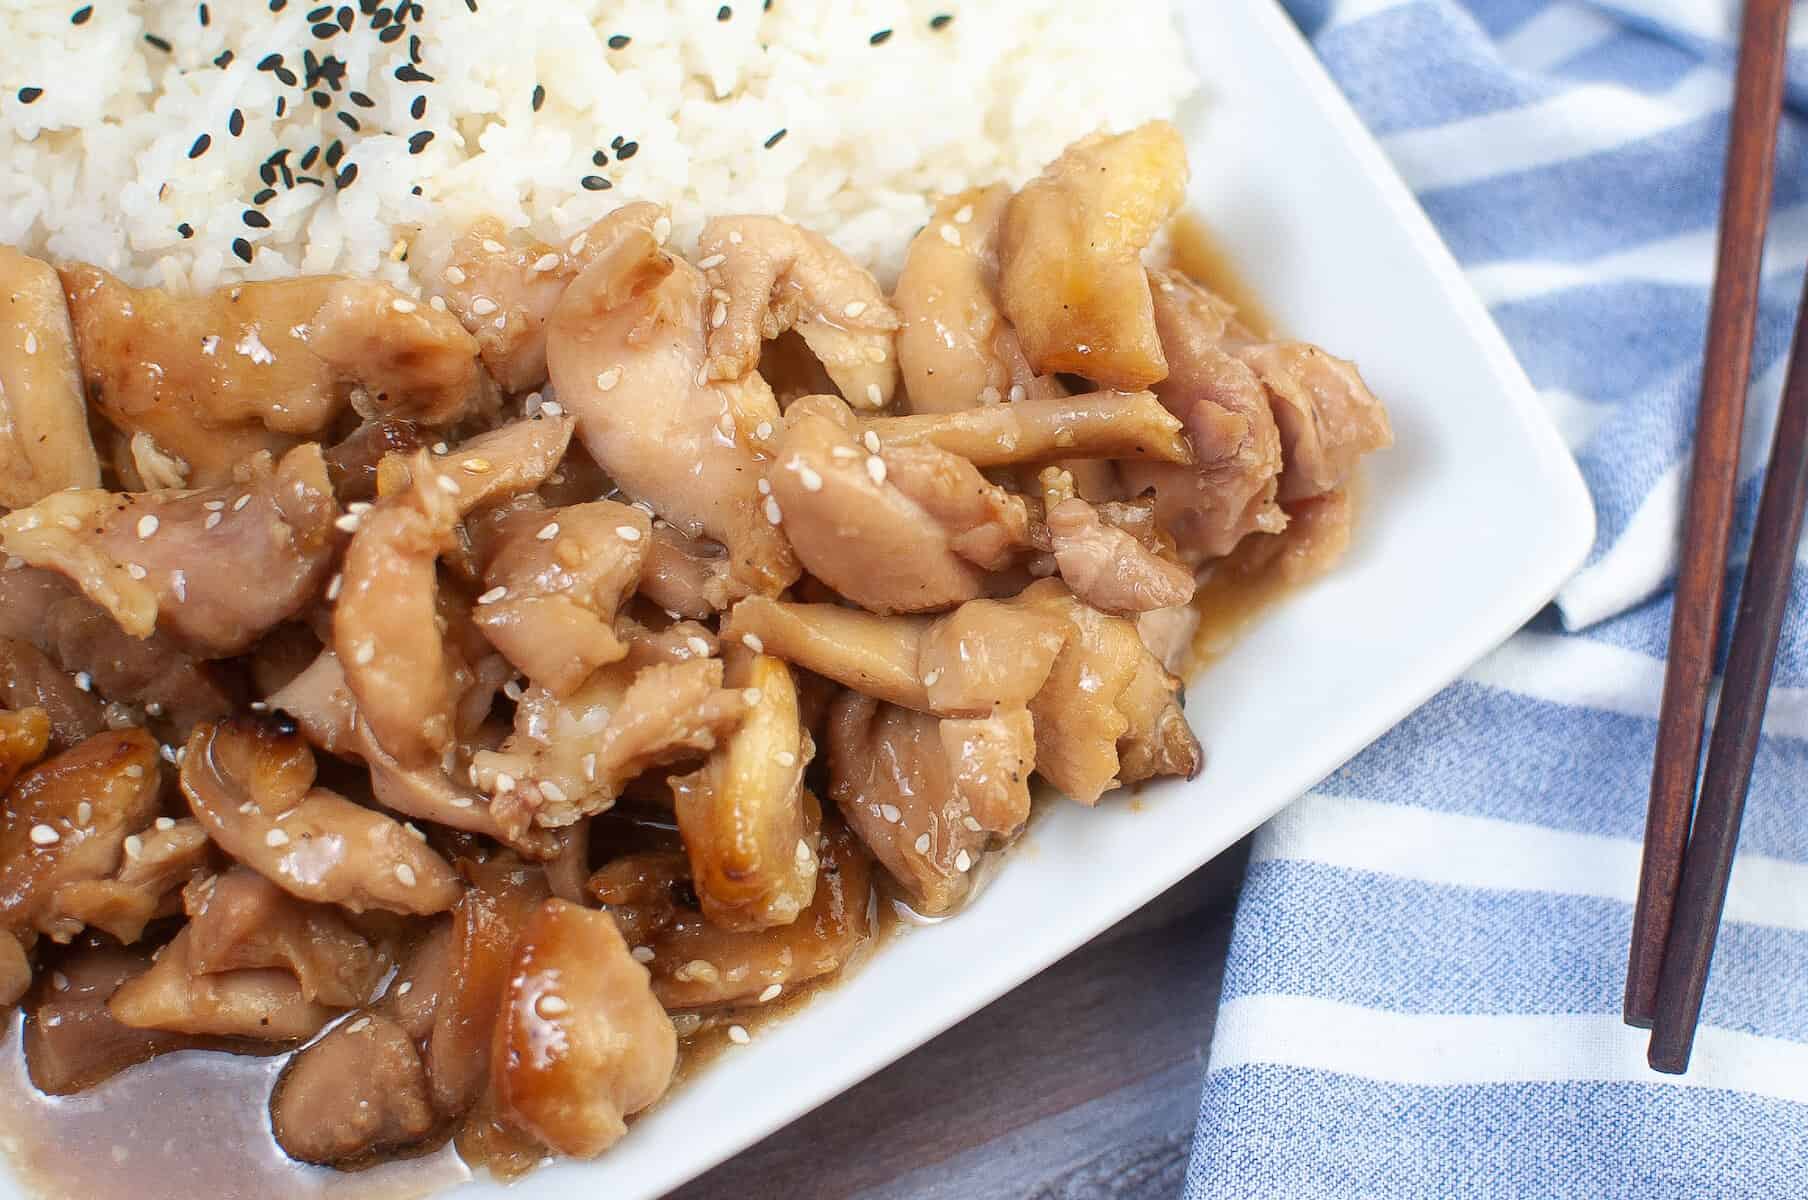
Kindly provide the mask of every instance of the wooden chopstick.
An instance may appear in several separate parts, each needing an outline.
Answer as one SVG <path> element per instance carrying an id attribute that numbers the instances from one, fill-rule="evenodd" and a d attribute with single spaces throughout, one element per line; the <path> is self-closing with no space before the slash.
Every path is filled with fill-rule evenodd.
<path id="1" fill-rule="evenodd" d="M 1806 279 L 1790 362 L 1729 649 L 1725 677 L 1694 822 L 1687 845 L 1674 919 L 1663 961 L 1648 1060 L 1655 1070 L 1679 1074 L 1687 1069 L 1727 890 L 1745 801 L 1772 678 L 1775 655 L 1787 607 L 1808 489 L 1808 283 Z"/>
<path id="2" fill-rule="evenodd" d="M 1630 1026 L 1651 1027 L 1655 1016 L 1664 949 L 1672 921 L 1699 766 L 1703 727 L 1714 661 L 1754 332 L 1763 247 L 1773 188 L 1775 152 L 1785 77 L 1789 0 L 1746 0 L 1720 223 L 1718 255 L 1683 536 L 1628 967 L 1624 1019 Z"/>

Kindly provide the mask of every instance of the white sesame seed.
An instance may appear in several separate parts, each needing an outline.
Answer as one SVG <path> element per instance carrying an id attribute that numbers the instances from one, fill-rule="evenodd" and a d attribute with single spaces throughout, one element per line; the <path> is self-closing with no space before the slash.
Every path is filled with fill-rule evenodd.
<path id="1" fill-rule="evenodd" d="M 820 474 L 807 465 L 799 463 L 797 471 L 800 483 L 807 492 L 820 492 L 823 487 L 823 480 Z"/>
<path id="2" fill-rule="evenodd" d="M 710 321 L 711 329 L 719 329 L 725 324 L 727 315 L 727 308 L 725 303 L 718 301 L 713 307 Z"/>
<path id="3" fill-rule="evenodd" d="M 356 532 L 361 524 L 361 516 L 356 513 L 347 513 L 338 518 L 334 522 L 335 527 L 346 532 Z"/>
<path id="4" fill-rule="evenodd" d="M 931 842 L 930 835 L 926 832 L 919 835 L 913 844 L 916 851 L 920 854 L 927 854 L 930 848 Z"/>
<path id="5" fill-rule="evenodd" d="M 696 265 L 701 270 L 711 270 L 723 264 L 726 260 L 726 255 L 718 253 L 707 257 L 699 261 Z"/>
<path id="6" fill-rule="evenodd" d="M 982 405 L 995 405 L 1001 401 L 1001 394 L 997 388 L 989 385 L 978 392 L 978 399 Z"/>
<path id="7" fill-rule="evenodd" d="M 764 652 L 764 643 L 755 633 L 744 633 L 741 638 L 742 643 L 750 650 L 757 654 Z"/>
<path id="8" fill-rule="evenodd" d="M 925 687 L 934 687 L 941 677 L 941 670 L 932 670 L 923 676 L 922 681 Z"/>
<path id="9" fill-rule="evenodd" d="M 462 809 L 466 809 L 474 807 L 474 802 L 470 797 L 464 796 L 456 796 L 451 799 L 450 803 L 454 807 Z"/>
<path id="10" fill-rule="evenodd" d="M 209 511 L 221 511 L 225 506 L 225 500 L 215 499 L 204 502 L 203 508 Z"/>
<path id="11" fill-rule="evenodd" d="M 147 576 L 146 570 L 142 565 L 135 563 L 126 563 L 125 568 L 128 575 L 135 580 L 144 580 Z M 218 517 L 218 514 L 213 514 L 213 519 Z"/>
<path id="12" fill-rule="evenodd" d="M 247 506 L 251 499 L 250 495 L 247 493 L 241 495 L 235 499 L 231 506 L 233 512 L 241 511 Z"/>
<path id="13" fill-rule="evenodd" d="M 738 1045 L 746 1045 L 750 1043 L 751 1038 L 747 1030 L 739 1024 L 729 1025 L 727 1035 L 730 1041 Z"/>
<path id="14" fill-rule="evenodd" d="M 865 468 L 870 478 L 875 485 L 884 484 L 887 474 L 887 468 L 883 460 L 876 455 L 871 455 L 866 459 Z"/>
<path id="15" fill-rule="evenodd" d="M 780 524 L 782 520 L 782 512 L 779 505 L 773 497 L 767 496 L 764 503 L 764 512 L 769 523 L 775 526 Z"/>
<path id="16" fill-rule="evenodd" d="M 797 761 L 797 756 L 794 752 L 787 750 L 780 750 L 774 754 L 774 759 L 780 766 L 788 768 L 796 765 Z"/>
<path id="17" fill-rule="evenodd" d="M 963 824 L 969 830 L 975 832 L 980 832 L 983 828 L 979 821 L 971 815 L 967 815 L 963 817 Z"/>
<path id="18" fill-rule="evenodd" d="M 763 477 L 756 481 L 756 490 L 762 495 L 770 495 L 771 491 L 770 481 Z"/>
<path id="19" fill-rule="evenodd" d="M 885 822 L 896 824 L 901 820 L 901 813 L 898 807 L 888 803 L 879 805 L 879 814 Z"/>
<path id="20" fill-rule="evenodd" d="M 163 707 L 161 703 L 153 701 L 145 704 L 145 712 L 152 717 L 161 716 L 163 712 Z"/>
<path id="21" fill-rule="evenodd" d="M 544 541 L 550 541 L 558 535 L 560 527 L 557 521 L 550 522 L 539 529 L 535 535 L 537 540 Z"/>
<path id="22" fill-rule="evenodd" d="M 545 799 L 555 804 L 564 804 L 567 798 L 562 788 L 551 780 L 539 781 L 538 787 Z"/>
<path id="23" fill-rule="evenodd" d="M 569 253 L 575 255 L 580 254 L 583 250 L 587 242 L 587 233 L 579 233 L 569 245 Z"/>
<path id="24" fill-rule="evenodd" d="M 461 491 L 461 486 L 454 478 L 448 475 L 439 475 L 436 480 L 440 489 L 446 493 L 456 495 Z"/>
<path id="25" fill-rule="evenodd" d="M 796 844 L 795 851 L 795 858 L 800 864 L 809 863 L 812 859 L 812 852 L 807 842 L 800 838 Z"/>
<path id="26" fill-rule="evenodd" d="M 686 640 L 686 644 L 693 654 L 701 657 L 709 655 L 710 649 L 708 642 L 699 636 L 691 635 Z"/>
<path id="27" fill-rule="evenodd" d="M 498 585 L 479 595 L 476 602 L 480 605 L 486 605 L 494 603 L 506 597 L 508 593 L 507 587 Z"/>
<path id="28" fill-rule="evenodd" d="M 974 214 L 973 206 L 969 205 L 963 205 L 954 215 L 954 221 L 959 224 L 965 224 L 970 222 Z"/>
<path id="29" fill-rule="evenodd" d="M 78 671 L 74 676 L 74 681 L 77 687 L 84 692 L 88 692 L 92 690 L 93 682 L 91 674 L 85 671 Z"/>
<path id="30" fill-rule="evenodd" d="M 358 645 L 355 649 L 353 659 L 356 665 L 366 665 L 374 659 L 375 650 L 373 641 L 366 640 Z"/>
<path id="31" fill-rule="evenodd" d="M 175 820 L 166 816 L 155 819 L 154 826 L 158 831 L 168 831 L 174 829 L 175 825 Z"/>
<path id="32" fill-rule="evenodd" d="M 137 835 L 128 835 L 123 842 L 123 849 L 128 858 L 136 859 L 141 856 L 143 848 L 142 838 Z"/>
<path id="33" fill-rule="evenodd" d="M 782 993 L 783 989 L 782 984 L 774 983 L 765 988 L 758 997 L 759 1002 L 766 1003 L 776 998 Z"/>
<path id="34" fill-rule="evenodd" d="M 460 465 L 464 471 L 470 474 L 479 475 L 487 473 L 492 469 L 492 464 L 486 459 L 479 457 L 474 457 L 462 461 Z"/>
<path id="35" fill-rule="evenodd" d="M 750 687 L 742 690 L 742 697 L 745 703 L 750 706 L 757 706 L 763 701 L 763 691 L 756 687 Z"/>
<path id="36" fill-rule="evenodd" d="M 27 355 L 35 355 L 37 351 L 38 345 L 37 339 L 34 331 L 28 331 L 24 343 L 24 350 Z"/>
<path id="37" fill-rule="evenodd" d="M 532 265 L 532 270 L 536 272 L 547 272 L 555 269 L 560 265 L 561 259 L 558 254 L 549 252 L 539 257 Z"/>
<path id="38" fill-rule="evenodd" d="M 708 369 L 707 364 L 700 365 L 694 378 L 694 384 L 700 387 L 706 385 L 709 381 Z M 724 421 L 727 419 L 725 414 Z"/>
<path id="39" fill-rule="evenodd" d="M 394 874 L 398 882 L 405 887 L 415 887 L 417 880 L 416 873 L 408 863 L 397 863 L 394 869 Z"/>
<path id="40" fill-rule="evenodd" d="M 503 694 L 510 700 L 516 702 L 520 701 L 524 693 L 520 683 L 516 679 L 511 679 L 503 685 Z"/>
<path id="41" fill-rule="evenodd" d="M 545 1019 L 554 1019 L 565 1014 L 569 1011 L 569 1005 L 564 999 L 554 994 L 547 993 L 539 997 L 535 1004 L 537 1014 Z"/>
<path id="42" fill-rule="evenodd" d="M 343 584 L 343 578 L 342 573 L 335 573 L 330 580 L 325 595 L 329 602 L 335 601 L 340 594 Z"/>
<path id="43" fill-rule="evenodd" d="M 413 987 L 412 981 L 403 981 L 398 986 L 396 992 L 398 997 L 408 995 Z"/>
<path id="44" fill-rule="evenodd" d="M 845 305 L 843 309 L 843 315 L 850 319 L 859 317 L 868 307 L 867 303 L 863 301 L 853 301 Z"/>
<path id="45" fill-rule="evenodd" d="M 513 776 L 505 772 L 500 772 L 495 776 L 494 789 L 496 793 L 500 794 L 512 791 L 516 785 L 516 781 Z"/>
<path id="46" fill-rule="evenodd" d="M 773 424 L 769 421 L 762 421 L 756 425 L 754 433 L 759 440 L 769 440 L 773 433 Z"/>
<path id="47" fill-rule="evenodd" d="M 493 255 L 500 255 L 506 253 L 506 247 L 501 243 L 493 239 L 485 238 L 481 242 L 482 249 L 486 252 Z"/>
<path id="48" fill-rule="evenodd" d="M 863 443 L 870 454 L 876 454 L 880 452 L 881 446 L 879 438 L 875 431 L 868 429 L 863 435 Z"/>
<path id="49" fill-rule="evenodd" d="M 391 306 L 394 311 L 400 314 L 409 314 L 415 312 L 418 306 L 414 301 L 404 298 L 399 298 L 392 301 Z"/>
<path id="50" fill-rule="evenodd" d="M 618 366 L 613 366 L 597 374 L 595 381 L 598 388 L 603 391 L 608 391 L 612 389 L 619 383 L 623 370 Z"/>
<path id="51" fill-rule="evenodd" d="M 68 977 L 62 971 L 57 971 L 52 973 L 51 981 L 54 988 L 58 991 L 67 991 L 70 985 Z"/>
<path id="52" fill-rule="evenodd" d="M 40 846 L 47 846 L 55 844 L 60 840 L 60 836 L 54 828 L 47 824 L 39 823 L 32 826 L 29 836 L 31 841 Z"/>
<path id="53" fill-rule="evenodd" d="M 631 956 L 638 962 L 644 964 L 653 961 L 656 953 L 649 947 L 644 945 L 636 945 L 631 950 Z"/>
<path id="54" fill-rule="evenodd" d="M 875 407 L 880 407 L 883 403 L 883 393 L 878 383 L 869 383 L 866 390 L 867 400 Z"/>
<path id="55" fill-rule="evenodd" d="M 454 286 L 462 285 L 467 279 L 466 273 L 456 265 L 447 266 L 443 274 L 445 281 Z"/>
<path id="56" fill-rule="evenodd" d="M 546 416 L 554 418 L 561 416 L 563 412 L 562 405 L 555 401 L 546 401 L 541 405 L 541 410 Z"/>
<path id="57" fill-rule="evenodd" d="M 448 307 L 446 301 L 442 296 L 436 294 L 429 299 L 429 306 L 437 312 L 448 312 Z"/>
<path id="58" fill-rule="evenodd" d="M 139 779 L 144 778 L 145 772 L 143 765 L 136 763 L 131 763 L 124 769 L 124 773 L 128 778 Z M 77 813 L 91 811 L 91 806 L 88 806 L 88 802 L 82 801 Z M 85 824 L 86 818 L 83 818 Z"/>
<path id="59" fill-rule="evenodd" d="M 728 235 L 728 241 L 733 245 L 739 245 L 743 243 L 744 238 L 742 234 L 738 231 L 730 231 Z"/>
<path id="60" fill-rule="evenodd" d="M 238 807 L 238 812 L 242 815 L 249 815 L 253 813 L 257 810 L 257 805 L 251 801 L 244 801 Z"/>
<path id="61" fill-rule="evenodd" d="M 939 229 L 939 234 L 943 241 L 952 246 L 959 247 L 961 243 L 960 232 L 951 225 L 944 224 Z"/>
<path id="62" fill-rule="evenodd" d="M 966 849 L 959 850 L 954 860 L 954 865 L 957 871 L 964 873 L 970 869 L 972 865 L 972 857 Z"/>
<path id="63" fill-rule="evenodd" d="M 624 525 L 616 527 L 615 533 L 624 541 L 630 543 L 638 542 L 643 536 L 640 530 L 633 526 Z"/>
<path id="64" fill-rule="evenodd" d="M 471 302 L 470 307 L 474 315 L 481 317 L 497 312 L 498 306 L 497 302 L 487 296 L 476 296 Z"/>
<path id="65" fill-rule="evenodd" d="M 672 221 L 667 217 L 662 215 L 654 223 L 652 229 L 653 235 L 658 243 L 663 244 L 668 240 L 672 231 Z"/>
<path id="66" fill-rule="evenodd" d="M 586 781 L 594 782 L 596 775 L 596 755 L 588 752 L 581 760 L 582 770 Z"/>
<path id="67" fill-rule="evenodd" d="M 410 822 L 404 822 L 404 831 L 417 840 L 424 843 L 427 839 L 425 833 L 417 826 Z"/>
<path id="68" fill-rule="evenodd" d="M 1026 397 L 1027 393 L 1023 385 L 1019 384 L 1013 384 L 1010 388 L 1008 394 L 1008 400 L 1012 403 L 1018 403 L 1023 401 Z"/>
<path id="69" fill-rule="evenodd" d="M 164 760 L 173 764 L 177 761 L 174 750 L 169 744 L 162 744 L 159 748 L 159 754 Z"/>
<path id="70" fill-rule="evenodd" d="M 159 526 L 159 518 L 153 514 L 145 514 L 137 523 L 136 529 L 137 535 L 140 539 L 147 539 L 155 533 Z"/>
<path id="71" fill-rule="evenodd" d="M 830 449 L 831 458 L 839 462 L 850 462 L 861 458 L 861 452 L 851 447 L 837 444 Z"/>
<path id="72" fill-rule="evenodd" d="M 290 840 L 289 835 L 281 829 L 271 829 L 266 834 L 264 839 L 267 846 L 273 848 L 278 848 L 287 844 Z"/>

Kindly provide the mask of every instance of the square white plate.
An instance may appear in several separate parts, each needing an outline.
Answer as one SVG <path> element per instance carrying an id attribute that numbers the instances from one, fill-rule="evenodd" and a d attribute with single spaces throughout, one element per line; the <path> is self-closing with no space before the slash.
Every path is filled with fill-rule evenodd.
<path id="1" fill-rule="evenodd" d="M 660 1106 L 598 1162 L 547 1167 L 506 1189 L 484 1181 L 455 1190 L 456 1200 L 638 1200 L 661 1195 L 887 1065 L 1094 937 L 1243 836 L 1391 726 L 1531 617 L 1580 564 L 1593 539 L 1593 509 L 1574 465 L 1512 355 L 1419 208 L 1273 0 L 1197 0 L 1183 20 L 1205 93 L 1183 114 L 1194 178 L 1191 198 L 1281 328 L 1356 360 L 1393 415 L 1397 448 L 1370 461 L 1354 547 L 1333 574 L 1281 603 L 1190 689 L 1188 715 L 1208 751 L 1199 779 L 1147 788 L 1135 807 L 1118 798 L 1091 812 L 1069 804 L 1041 818 L 986 892 L 956 920 L 898 937 L 845 984 L 828 990 L 798 1015 L 728 1053 Z"/>
<path id="2" fill-rule="evenodd" d="M 1199 779 L 1147 788 L 1135 808 L 1119 799 L 1091 812 L 1070 804 L 1041 817 L 984 894 L 955 920 L 898 937 L 853 977 L 746 1047 L 734 1048 L 640 1123 L 599 1162 L 548 1167 L 506 1190 L 510 1200 L 634 1199 L 659 1196 L 894 1061 L 1084 943 L 1229 846 L 1381 734 L 1530 618 L 1581 563 L 1594 537 L 1593 508 L 1576 468 L 1510 351 L 1420 209 L 1273 0 L 1219 0 L 1189 4 L 1182 21 L 1205 92 L 1182 116 L 1194 176 L 1191 198 L 1281 328 L 1356 360 L 1393 415 L 1397 448 L 1369 461 L 1353 550 L 1331 575 L 1280 604 L 1189 689 L 1188 714 L 1209 755 Z M 462 1200 L 504 1196 L 495 1185 L 473 1184 L 455 1194 Z"/>

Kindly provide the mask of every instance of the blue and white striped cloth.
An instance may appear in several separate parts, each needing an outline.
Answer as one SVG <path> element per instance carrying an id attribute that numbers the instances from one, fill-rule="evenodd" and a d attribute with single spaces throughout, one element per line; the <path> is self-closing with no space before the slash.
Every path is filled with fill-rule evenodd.
<path id="1" fill-rule="evenodd" d="M 1599 541 L 1553 609 L 1258 834 L 1237 920 L 1188 1180 L 1189 1198 L 1808 1197 L 1808 569 L 1800 569 L 1691 1074 L 1659 1077 L 1644 1066 L 1645 1036 L 1620 1024 L 1621 995 L 1667 632 L 1680 510 L 1706 320 L 1737 23 L 1735 0 L 1287 0 L 1290 10 L 1420 198 L 1501 325 L 1575 450 L 1598 505 Z M 1797 4 L 1736 537 L 1748 540 L 1808 250 L 1808 3 Z"/>

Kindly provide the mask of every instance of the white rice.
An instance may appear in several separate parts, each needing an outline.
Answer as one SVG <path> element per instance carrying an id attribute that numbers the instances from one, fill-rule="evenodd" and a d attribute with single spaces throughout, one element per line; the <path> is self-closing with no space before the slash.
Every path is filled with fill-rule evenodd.
<path id="1" fill-rule="evenodd" d="M 96 2 L 77 24 L 85 0 L 0 0 L 0 240 L 50 258 L 90 260 L 133 281 L 187 289 L 309 272 L 376 273 L 408 285 L 404 251 L 417 263 L 480 215 L 560 241 L 625 201 L 648 198 L 671 206 L 679 244 L 688 244 L 706 214 L 777 212 L 822 232 L 889 277 L 910 234 L 928 217 L 928 194 L 1030 175 L 1077 135 L 1171 114 L 1193 85 L 1166 0 L 771 0 L 718 5 L 697 0 L 474 0 L 423 0 L 404 37 L 384 44 L 373 27 L 406 0 L 350 0 L 351 30 L 320 40 L 308 21 L 324 4 L 276 0 Z M 344 61 L 339 90 L 305 87 L 303 49 Z M 293 181 L 258 203 L 260 164 L 282 146 Z M 426 82 L 397 80 L 415 36 Z M 257 64 L 279 52 L 295 86 Z M 335 140 L 344 152 L 332 169 L 322 159 Z M 247 209 L 268 217 L 267 229 L 246 224 Z M 323 147 L 309 170 L 298 164 L 313 146 Z M 610 181 L 609 190 L 586 190 L 585 177 Z M 418 154 L 409 139 L 433 134 Z"/>

